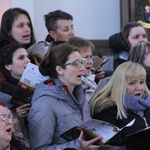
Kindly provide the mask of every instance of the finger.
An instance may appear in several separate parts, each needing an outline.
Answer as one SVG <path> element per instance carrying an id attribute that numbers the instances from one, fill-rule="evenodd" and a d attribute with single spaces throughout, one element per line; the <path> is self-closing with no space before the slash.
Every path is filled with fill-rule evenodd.
<path id="1" fill-rule="evenodd" d="M 29 111 L 31 107 L 29 107 L 24 109 L 22 110 L 24 111 Z"/>
<path id="2" fill-rule="evenodd" d="M 40 63 L 35 56 L 32 56 L 33 60 L 34 58 L 35 64 L 39 66 Z"/>
<path id="3" fill-rule="evenodd" d="M 102 138 L 98 136 L 98 137 L 95 138 L 89 141 L 88 140 L 89 144 L 92 144 L 98 141 L 100 141 L 97 143 L 102 144 L 103 144 L 102 139 Z"/>
<path id="4" fill-rule="evenodd" d="M 23 111 L 18 113 L 17 113 L 19 117 L 24 117 L 28 115 L 29 114 L 25 111 Z"/>
<path id="5" fill-rule="evenodd" d="M 23 108 L 31 106 L 31 105 L 32 104 L 29 103 L 21 105 L 21 108 Z"/>
<path id="6" fill-rule="evenodd" d="M 84 132 L 81 130 L 78 140 L 80 141 L 84 140 L 83 139 Z"/>

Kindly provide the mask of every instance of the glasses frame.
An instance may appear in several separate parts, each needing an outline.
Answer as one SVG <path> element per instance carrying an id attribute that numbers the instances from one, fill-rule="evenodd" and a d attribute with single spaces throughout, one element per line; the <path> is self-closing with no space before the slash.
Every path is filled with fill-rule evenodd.
<path id="1" fill-rule="evenodd" d="M 82 66 L 85 67 L 86 61 L 84 58 L 82 61 L 75 61 L 68 63 L 64 64 L 65 68 L 67 65 L 71 65 L 74 66 L 78 69 L 80 69 Z"/>
<path id="2" fill-rule="evenodd" d="M 0 115 L 0 121 L 4 122 L 8 122 L 9 119 L 12 119 L 13 122 L 13 115 L 12 114 L 8 115 L 10 116 Z"/>
<path id="3" fill-rule="evenodd" d="M 94 63 L 95 59 L 95 58 L 92 54 L 91 56 L 85 57 L 84 58 L 86 62 L 89 62 L 91 59 Z"/>

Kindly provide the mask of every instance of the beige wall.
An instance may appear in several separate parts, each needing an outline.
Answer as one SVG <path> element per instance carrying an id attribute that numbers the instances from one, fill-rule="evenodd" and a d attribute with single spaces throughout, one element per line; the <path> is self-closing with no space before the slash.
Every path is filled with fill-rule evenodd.
<path id="1" fill-rule="evenodd" d="M 0 11 L 3 6 L 4 9 L 4 5 L 1 5 L 3 1 L 8 8 L 12 3 L 12 7 L 20 7 L 27 10 L 29 13 L 31 17 L 33 23 L 35 34 L 37 41 L 45 40 L 45 38 L 48 33 L 45 26 L 43 16 L 49 12 L 58 9 L 60 9 L 69 13 L 74 17 L 74 27 L 76 35 L 79 36 L 90 39 L 108 39 L 109 36 L 115 33 L 120 31 L 120 0 L 104 0 L 106 1 L 98 0 L 0 0 Z"/>

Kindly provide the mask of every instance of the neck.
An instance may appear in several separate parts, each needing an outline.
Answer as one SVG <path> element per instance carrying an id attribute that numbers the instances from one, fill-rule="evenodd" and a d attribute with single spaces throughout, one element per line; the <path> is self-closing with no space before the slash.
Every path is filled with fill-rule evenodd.
<path id="1" fill-rule="evenodd" d="M 64 79 L 60 77 L 59 79 L 65 84 L 63 85 L 66 85 L 68 89 L 69 93 L 71 93 L 72 94 L 75 87 L 75 86 L 68 84 L 67 83 Z"/>
<path id="2" fill-rule="evenodd" d="M 70 89 L 67 85 L 69 93 L 71 93 L 72 95 L 74 88 L 70 87 Z"/>

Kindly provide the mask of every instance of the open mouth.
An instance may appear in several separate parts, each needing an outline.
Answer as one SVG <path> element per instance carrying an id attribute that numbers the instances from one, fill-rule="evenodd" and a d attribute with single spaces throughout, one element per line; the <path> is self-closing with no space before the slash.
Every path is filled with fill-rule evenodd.
<path id="1" fill-rule="evenodd" d="M 30 33 L 29 35 L 25 35 L 22 37 L 30 37 Z"/>
<path id="2" fill-rule="evenodd" d="M 134 94 L 136 95 L 134 96 L 141 97 L 141 93 L 136 93 L 138 94 Z"/>
<path id="3" fill-rule="evenodd" d="M 90 67 L 86 67 L 86 69 L 90 70 L 92 68 Z"/>
<path id="4" fill-rule="evenodd" d="M 5 131 L 8 132 L 10 133 L 12 130 L 12 128 L 9 128 Z"/>
<path id="5" fill-rule="evenodd" d="M 27 40 L 31 39 L 30 38 L 30 35 L 24 35 L 23 38 Z"/>
<path id="6" fill-rule="evenodd" d="M 76 76 L 81 78 L 82 75 L 81 75 Z"/>

